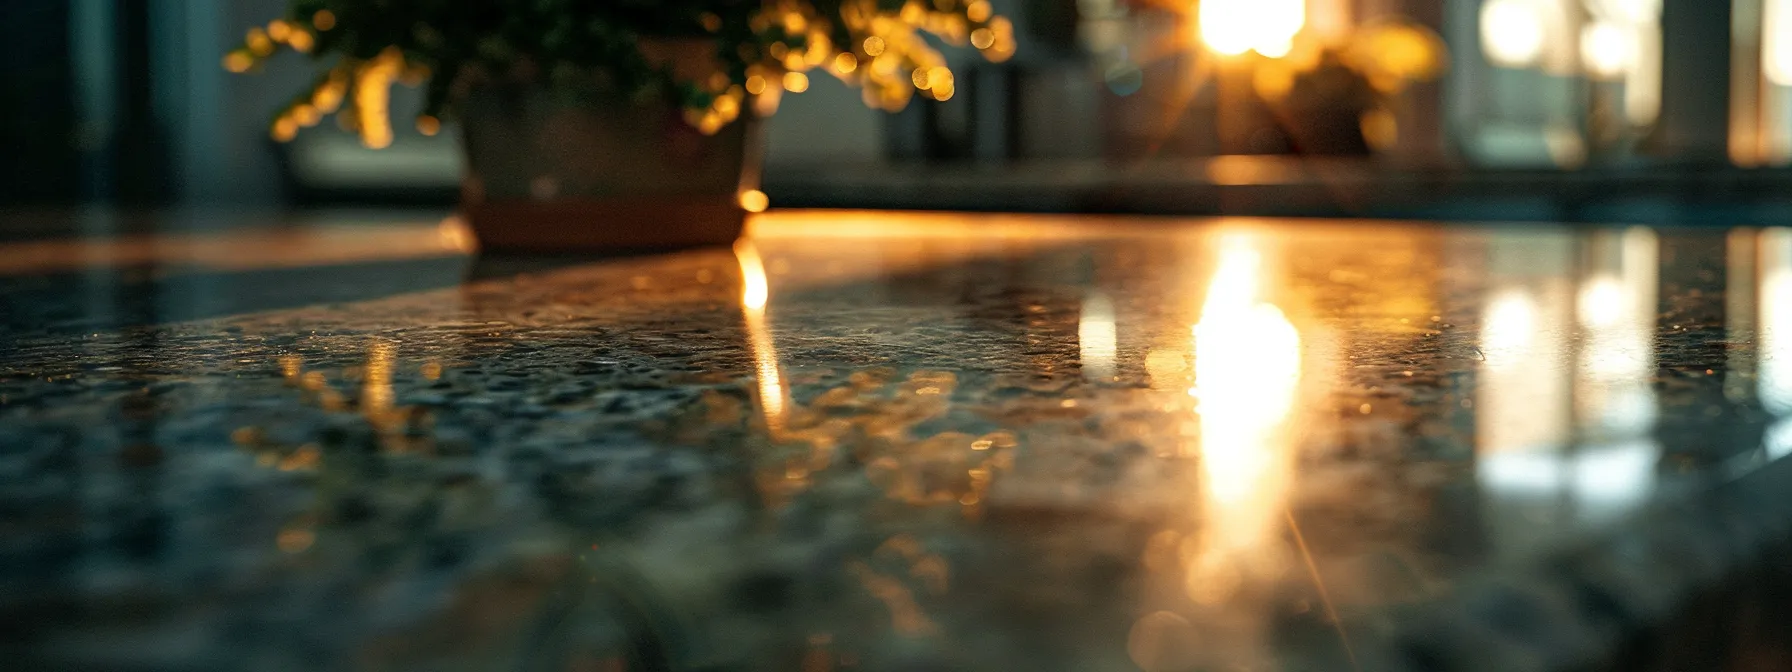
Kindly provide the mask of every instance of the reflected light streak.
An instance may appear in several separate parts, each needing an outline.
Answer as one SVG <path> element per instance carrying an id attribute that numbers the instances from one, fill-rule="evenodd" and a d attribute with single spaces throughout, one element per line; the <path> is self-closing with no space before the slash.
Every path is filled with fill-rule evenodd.
<path id="1" fill-rule="evenodd" d="M 1111 381 L 1116 375 L 1115 362 L 1117 350 L 1117 333 L 1114 310 L 1111 300 L 1104 294 L 1093 291 L 1084 299 L 1078 333 L 1082 371 L 1085 377 L 1094 381 Z"/>
<path id="2" fill-rule="evenodd" d="M 1487 362 L 1478 378 L 1476 403 L 1477 479 L 1491 491 L 1504 495 L 1515 494 L 1527 499 L 1544 492 L 1556 492 L 1564 485 L 1559 450 L 1567 438 L 1571 419 L 1571 377 L 1560 365 L 1565 353 L 1565 332 L 1559 321 L 1567 317 L 1566 292 L 1537 292 L 1514 288 L 1497 292 L 1485 308 L 1482 320 L 1482 349 Z"/>
<path id="3" fill-rule="evenodd" d="M 1494 296 L 1490 301 L 1484 315 L 1482 348 L 1489 367 L 1498 370 L 1508 370 L 1521 366 L 1529 355 L 1536 335 L 1538 316 L 1538 309 L 1533 298 L 1524 292 L 1516 290 L 1508 290 Z"/>
<path id="4" fill-rule="evenodd" d="M 1532 277 L 1543 284 L 1497 292 L 1483 315 L 1483 342 L 1488 363 L 1480 376 L 1476 412 L 1478 455 L 1476 477 L 1487 493 L 1492 535 L 1506 552 L 1520 552 L 1543 537 L 1537 528 L 1604 520 L 1633 511 L 1654 489 L 1660 451 L 1650 432 L 1657 414 L 1653 387 L 1659 242 L 1652 229 L 1634 227 L 1621 232 L 1593 232 L 1580 247 L 1590 271 L 1574 293 L 1548 275 Z M 1534 252 L 1515 252 L 1506 262 L 1535 274 Z M 1577 323 L 1580 339 L 1570 338 Z"/>
<path id="5" fill-rule="evenodd" d="M 1578 309 L 1583 325 L 1591 329 L 1601 329 L 1619 326 L 1621 322 L 1629 313 L 1625 306 L 1626 300 L 1625 289 L 1620 279 L 1610 274 L 1604 274 L 1590 279 L 1583 287 L 1579 300 Z"/>
<path id="6" fill-rule="evenodd" d="M 361 403 L 361 411 L 371 424 L 382 429 L 389 429 L 395 419 L 392 413 L 395 397 L 392 385 L 392 372 L 396 348 L 392 343 L 382 340 L 375 340 L 370 344 L 364 376 Z"/>
<path id="7" fill-rule="evenodd" d="M 1760 312 L 1758 349 L 1759 363 L 1759 394 L 1764 408 L 1778 416 L 1792 415 L 1792 228 L 1774 228 L 1761 231 L 1759 243 L 1761 279 L 1759 298 Z"/>
<path id="8" fill-rule="evenodd" d="M 767 427 L 775 436 L 784 429 L 786 394 L 778 362 L 778 356 L 766 322 L 766 308 L 769 297 L 769 285 L 763 261 L 755 246 L 747 239 L 742 238 L 733 247 L 742 273 L 743 285 L 741 300 L 746 327 L 755 362 L 760 402 Z"/>
<path id="9" fill-rule="evenodd" d="M 1579 349 L 1580 365 L 1576 402 L 1582 413 L 1582 426 L 1628 438 L 1647 431 L 1655 420 L 1655 396 L 1650 381 L 1654 368 L 1654 340 L 1657 294 L 1658 241 L 1653 231 L 1636 226 L 1616 235 L 1606 232 L 1595 233 L 1589 243 L 1591 251 L 1599 255 L 1609 269 L 1595 274 L 1584 281 L 1578 299 L 1578 312 L 1584 336 Z"/>
<path id="10" fill-rule="evenodd" d="M 1188 392 L 1199 398 L 1201 479 L 1206 514 L 1199 553 L 1191 559 L 1187 579 L 1190 597 L 1209 603 L 1229 596 L 1241 575 L 1274 568 L 1292 469 L 1287 420 L 1294 403 L 1301 374 L 1300 335 L 1279 308 L 1263 301 L 1260 283 L 1262 258 L 1247 237 L 1229 236 L 1222 241 L 1219 266 L 1210 284 L 1199 322 L 1195 326 L 1195 387 Z"/>

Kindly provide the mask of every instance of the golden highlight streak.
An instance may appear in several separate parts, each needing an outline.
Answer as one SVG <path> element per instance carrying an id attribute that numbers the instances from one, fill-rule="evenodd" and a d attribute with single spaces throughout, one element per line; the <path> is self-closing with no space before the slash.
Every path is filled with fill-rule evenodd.
<path id="1" fill-rule="evenodd" d="M 390 429 L 394 423 L 395 418 L 392 412 L 395 398 L 392 382 L 392 372 L 396 348 L 392 343 L 376 339 L 370 343 L 363 384 L 362 396 L 360 404 L 363 416 L 374 426 L 382 430 Z"/>
<path id="2" fill-rule="evenodd" d="M 1081 364 L 1085 377 L 1093 381 L 1110 381 L 1116 374 L 1117 337 L 1116 320 L 1112 301 L 1100 292 L 1092 291 L 1084 300 L 1079 326 L 1078 340 Z"/>
<path id="3" fill-rule="evenodd" d="M 741 302 L 750 344 L 755 360 L 760 402 L 768 430 L 775 436 L 781 433 L 785 425 L 785 391 L 778 363 L 778 355 L 766 322 L 766 308 L 769 298 L 769 284 L 763 260 L 754 245 L 744 237 L 735 244 L 734 251 L 741 269 L 743 284 Z"/>
<path id="4" fill-rule="evenodd" d="M 1200 602 L 1225 600 L 1248 575 L 1278 564 L 1279 532 L 1292 469 L 1287 420 L 1293 408 L 1301 375 L 1300 335 L 1278 307 L 1263 301 L 1261 284 L 1262 260 L 1251 239 L 1231 234 L 1222 239 L 1219 264 L 1208 291 L 1199 322 L 1193 327 L 1195 386 L 1188 393 L 1198 398 L 1200 467 L 1205 529 L 1197 555 L 1191 560 L 1187 579 L 1190 596 Z"/>

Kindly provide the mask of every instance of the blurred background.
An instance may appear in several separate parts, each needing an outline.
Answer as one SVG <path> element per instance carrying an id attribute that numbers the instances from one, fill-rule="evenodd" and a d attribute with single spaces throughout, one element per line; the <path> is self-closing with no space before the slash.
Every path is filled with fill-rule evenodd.
<path id="1" fill-rule="evenodd" d="M 957 95 L 888 112 L 866 108 L 858 91 L 821 76 L 766 123 L 765 189 L 774 205 L 975 210 L 1401 217 L 1405 218 L 1738 225 L 1792 220 L 1792 0 L 996 0 L 997 10 L 1016 19 L 1021 49 L 1013 59 L 994 65 L 957 53 Z M 427 137 L 402 127 L 391 148 L 374 151 L 326 124 L 282 145 L 268 138 L 269 118 L 314 71 L 305 58 L 287 56 L 254 77 L 231 74 L 219 62 L 250 27 L 282 14 L 283 0 L 9 0 L 0 5 L 0 48 L 5 55 L 0 204 L 25 207 L 101 203 L 146 208 L 452 206 L 462 171 L 456 132 Z M 395 118 L 420 104 L 418 91 L 400 88 L 392 105 Z"/>

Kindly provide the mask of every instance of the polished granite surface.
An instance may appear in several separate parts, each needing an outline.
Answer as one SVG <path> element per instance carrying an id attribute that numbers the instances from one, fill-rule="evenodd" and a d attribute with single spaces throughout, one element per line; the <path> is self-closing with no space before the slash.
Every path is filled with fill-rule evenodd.
<path id="1" fill-rule="evenodd" d="M 1578 669 L 1619 663 L 1629 641 L 1672 620 L 1679 604 L 1766 556 L 1792 527 L 1792 370 L 1792 229 L 1570 228 L 1254 220 L 1151 220 L 814 212 L 765 215 L 737 248 L 606 259 L 473 259 L 458 223 L 322 220 L 270 226 L 0 243 L 0 651 L 32 670 L 1227 670 Z"/>

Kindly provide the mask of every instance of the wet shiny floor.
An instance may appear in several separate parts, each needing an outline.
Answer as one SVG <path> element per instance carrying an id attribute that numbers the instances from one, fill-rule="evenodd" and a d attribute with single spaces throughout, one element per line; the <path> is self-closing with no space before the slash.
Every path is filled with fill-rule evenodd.
<path id="1" fill-rule="evenodd" d="M 1510 227 L 1269 220 L 1162 220 L 799 212 L 763 216 L 737 248 L 610 259 L 472 259 L 457 224 L 310 222 L 296 227 L 0 244 L 0 508 L 0 617 L 23 626 L 0 641 L 39 667 L 102 669 L 957 670 L 1534 669 L 1604 657 L 1612 621 L 1645 626 L 1693 571 L 1656 553 L 1711 528 L 1779 529 L 1771 513 L 1752 520 L 1693 505 L 1773 474 L 1792 447 L 1792 230 Z M 1574 577 L 1536 584 L 1541 567 Z"/>

